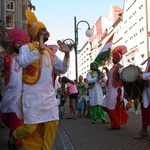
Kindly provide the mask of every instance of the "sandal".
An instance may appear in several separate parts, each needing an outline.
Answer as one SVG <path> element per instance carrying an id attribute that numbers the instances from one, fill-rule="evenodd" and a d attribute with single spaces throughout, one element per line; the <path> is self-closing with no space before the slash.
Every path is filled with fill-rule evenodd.
<path id="1" fill-rule="evenodd" d="M 109 121 L 105 120 L 104 121 L 103 119 L 102 124 L 109 124 Z"/>
<path id="2" fill-rule="evenodd" d="M 148 138 L 150 136 L 147 134 L 139 134 L 135 136 L 134 135 L 133 139 L 137 139 Z"/>
<path id="3" fill-rule="evenodd" d="M 96 124 L 96 121 L 92 121 L 92 124 Z"/>

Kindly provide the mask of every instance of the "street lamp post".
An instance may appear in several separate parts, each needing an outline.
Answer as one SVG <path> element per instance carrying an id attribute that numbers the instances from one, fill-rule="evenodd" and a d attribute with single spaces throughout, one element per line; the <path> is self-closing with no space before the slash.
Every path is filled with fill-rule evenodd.
<path id="1" fill-rule="evenodd" d="M 75 40 L 75 44 L 74 48 L 75 52 L 75 64 L 76 70 L 75 68 L 76 72 L 76 82 L 78 82 L 78 65 L 77 52 L 78 38 L 78 27 L 79 23 L 84 22 L 88 25 L 88 28 L 85 33 L 87 37 L 91 37 L 92 35 L 92 29 L 91 31 L 90 26 L 88 22 L 84 20 L 82 20 L 77 23 L 76 20 L 76 15 L 74 18 L 74 26 Z"/>

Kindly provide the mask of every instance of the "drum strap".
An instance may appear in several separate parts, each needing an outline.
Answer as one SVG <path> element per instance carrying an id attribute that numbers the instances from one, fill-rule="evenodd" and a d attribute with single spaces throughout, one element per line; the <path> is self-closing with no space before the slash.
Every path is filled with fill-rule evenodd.
<path id="1" fill-rule="evenodd" d="M 119 68 L 124 67 L 122 65 L 118 64 L 118 67 L 117 65 L 113 73 L 113 86 L 116 87 L 120 87 L 124 84 L 122 84 L 122 79 L 121 81 L 120 75 L 118 71 L 119 71 Z"/>

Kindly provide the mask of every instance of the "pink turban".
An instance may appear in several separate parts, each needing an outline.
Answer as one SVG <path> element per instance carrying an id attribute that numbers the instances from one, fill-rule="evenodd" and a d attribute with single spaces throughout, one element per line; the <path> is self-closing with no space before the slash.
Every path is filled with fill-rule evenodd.
<path id="1" fill-rule="evenodd" d="M 11 41 L 12 39 L 12 46 L 13 52 L 15 47 L 16 42 L 21 41 L 23 45 L 24 44 L 25 44 L 29 42 L 30 40 L 30 39 L 27 33 L 22 29 L 18 28 L 13 28 L 15 29 L 8 30 L 8 36 Z"/>
<path id="2" fill-rule="evenodd" d="M 21 41 L 24 46 L 25 42 L 23 38 L 16 36 L 12 41 L 12 49 L 14 52 L 15 46 L 15 44 L 19 41 Z"/>

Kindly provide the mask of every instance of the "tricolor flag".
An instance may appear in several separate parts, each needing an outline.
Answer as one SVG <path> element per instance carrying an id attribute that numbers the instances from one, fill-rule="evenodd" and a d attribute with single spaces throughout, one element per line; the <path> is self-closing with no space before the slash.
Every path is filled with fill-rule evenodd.
<path id="1" fill-rule="evenodd" d="M 103 59 L 104 61 L 109 59 L 111 51 L 112 41 L 113 41 L 114 33 L 108 40 L 101 50 L 100 51 L 95 59 L 95 60 L 99 65 L 103 65 L 102 64 Z"/>

